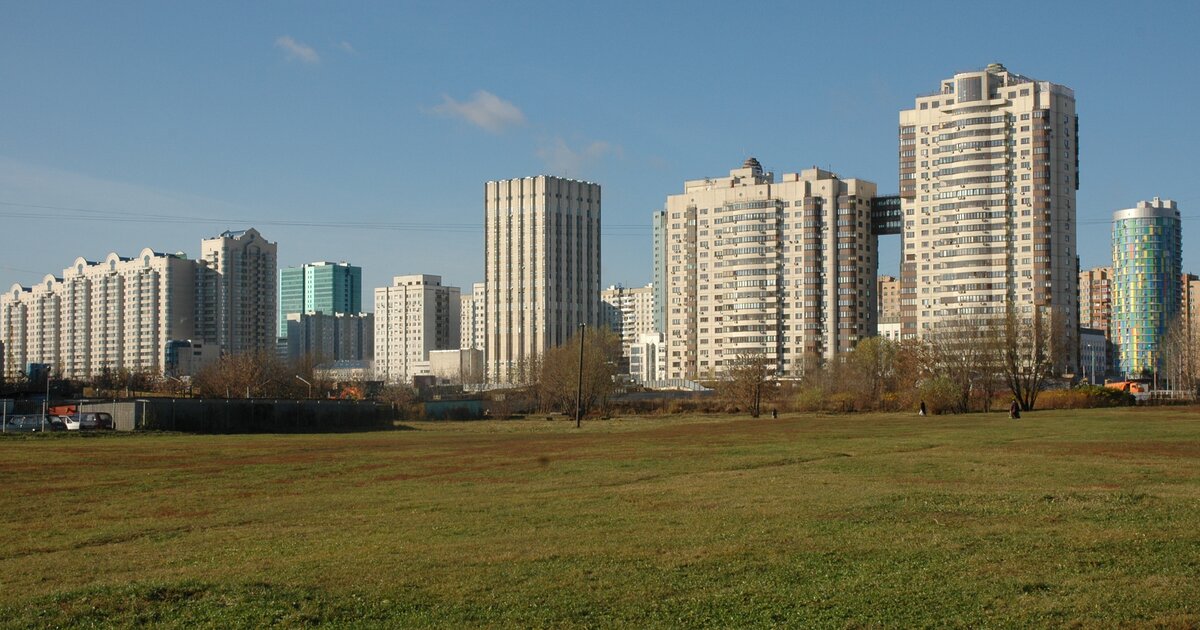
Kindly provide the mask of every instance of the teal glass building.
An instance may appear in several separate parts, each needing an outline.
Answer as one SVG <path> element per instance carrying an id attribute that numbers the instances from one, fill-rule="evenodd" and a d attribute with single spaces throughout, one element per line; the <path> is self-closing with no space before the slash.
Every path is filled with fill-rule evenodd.
<path id="1" fill-rule="evenodd" d="M 277 337 L 281 339 L 287 338 L 287 321 L 289 315 L 321 313 L 330 315 L 342 313 L 354 314 L 362 311 L 362 268 L 342 262 L 314 262 L 298 267 L 281 269 L 279 273 L 278 293 L 279 315 Z"/>
<path id="2" fill-rule="evenodd" d="M 1181 217 L 1174 201 L 1155 198 L 1151 202 L 1142 201 L 1134 208 L 1114 212 L 1112 231 L 1113 275 L 1111 290 L 1113 344 L 1117 354 L 1117 368 L 1127 378 L 1151 378 L 1161 369 L 1159 347 L 1169 323 L 1180 311 L 1182 254 Z"/>

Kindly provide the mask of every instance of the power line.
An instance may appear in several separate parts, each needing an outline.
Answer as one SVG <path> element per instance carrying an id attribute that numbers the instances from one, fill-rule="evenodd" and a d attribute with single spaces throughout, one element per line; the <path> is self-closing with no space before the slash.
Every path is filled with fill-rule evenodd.
<path id="1" fill-rule="evenodd" d="M 18 210 L 0 210 L 0 218 L 43 220 L 91 221 L 117 223 L 208 224 L 237 224 L 334 229 L 356 229 L 477 234 L 485 230 L 482 224 L 466 224 L 410 222 L 300 221 L 293 220 L 179 216 L 114 210 L 105 210 L 4 201 L 0 201 L 0 205 L 18 208 L 56 211 L 52 212 L 34 212 Z M 601 234 L 608 236 L 631 236 L 644 234 L 649 231 L 650 225 L 624 224 L 610 224 L 602 227 Z"/>

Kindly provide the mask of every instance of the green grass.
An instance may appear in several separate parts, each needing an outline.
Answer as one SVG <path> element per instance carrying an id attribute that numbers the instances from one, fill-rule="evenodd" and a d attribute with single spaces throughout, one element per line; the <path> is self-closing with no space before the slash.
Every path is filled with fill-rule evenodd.
<path id="1" fill-rule="evenodd" d="M 150 625 L 163 627 L 360 626 L 676 627 L 1051 626 L 1200 626 L 1200 412 L 1178 409 L 1035 412 L 1014 423 L 1001 414 L 930 417 L 888 414 L 786 416 L 774 421 L 716 416 L 592 421 L 578 431 L 567 420 L 410 424 L 407 431 L 329 435 L 117 435 L 95 440 L 76 435 L 0 439 L 0 626 L 83 627 Z"/>

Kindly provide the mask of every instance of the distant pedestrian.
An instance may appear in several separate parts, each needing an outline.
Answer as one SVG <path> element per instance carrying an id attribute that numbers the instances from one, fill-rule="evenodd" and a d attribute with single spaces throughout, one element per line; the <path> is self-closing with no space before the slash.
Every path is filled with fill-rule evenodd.
<path id="1" fill-rule="evenodd" d="M 773 408 L 771 414 L 773 419 L 777 419 L 778 418 L 778 414 L 777 409 Z"/>
<path id="2" fill-rule="evenodd" d="M 925 416 L 927 415 L 927 411 L 925 402 L 923 400 L 920 402 L 919 411 L 919 415 L 921 416 Z"/>
<path id="3" fill-rule="evenodd" d="M 1010 404 L 1009 411 L 1010 419 L 1020 419 L 1020 407 L 1017 401 L 1014 398 Z"/>

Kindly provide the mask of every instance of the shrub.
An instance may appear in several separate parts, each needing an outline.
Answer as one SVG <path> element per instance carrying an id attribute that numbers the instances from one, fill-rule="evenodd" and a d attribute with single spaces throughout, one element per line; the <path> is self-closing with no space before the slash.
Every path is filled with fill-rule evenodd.
<path id="1" fill-rule="evenodd" d="M 1094 385 L 1085 385 L 1074 388 L 1058 390 L 1051 390 L 1040 393 L 1037 399 L 1037 407 L 1043 409 L 1074 409 L 1125 406 L 1134 404 L 1134 397 L 1130 394 L 1117 389 Z"/>
<path id="2" fill-rule="evenodd" d="M 936 377 L 923 381 L 920 385 L 921 398 L 926 404 L 928 412 L 932 414 L 939 414 L 954 411 L 961 399 L 961 389 L 959 385 L 949 378 L 943 377 Z"/>

